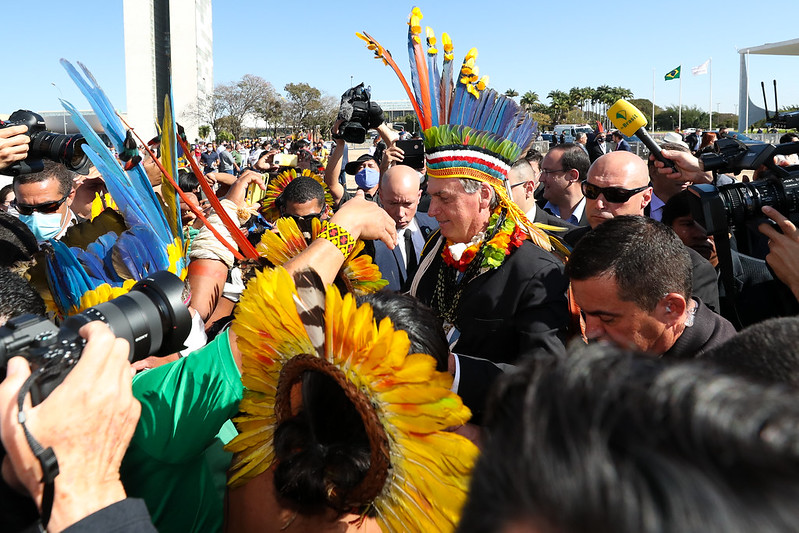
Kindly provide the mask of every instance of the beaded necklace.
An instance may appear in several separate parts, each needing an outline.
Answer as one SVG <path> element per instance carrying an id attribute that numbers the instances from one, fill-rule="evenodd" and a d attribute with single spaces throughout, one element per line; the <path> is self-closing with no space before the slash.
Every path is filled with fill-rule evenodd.
<path id="1" fill-rule="evenodd" d="M 470 281 L 489 270 L 499 268 L 511 251 L 520 246 L 526 237 L 512 218 L 506 216 L 505 210 L 498 210 L 491 217 L 483 238 L 475 238 L 465 249 L 446 241 L 442 255 L 445 265 L 440 268 L 431 304 L 432 308 L 445 323 L 445 329 L 450 330 L 455 324 L 456 313 L 463 290 Z M 458 280 L 458 272 L 463 274 Z"/>

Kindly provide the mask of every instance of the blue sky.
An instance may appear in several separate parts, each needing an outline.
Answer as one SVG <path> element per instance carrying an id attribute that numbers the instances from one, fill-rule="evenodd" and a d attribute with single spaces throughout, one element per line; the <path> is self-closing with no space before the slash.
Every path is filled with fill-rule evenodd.
<path id="1" fill-rule="evenodd" d="M 713 57 L 713 111 L 733 112 L 738 100 L 739 55 L 736 49 L 797 38 L 799 32 L 790 21 L 796 13 L 796 2 L 772 1 L 755 6 L 749 1 L 627 3 L 615 10 L 606 2 L 507 2 L 500 0 L 488 2 L 395 2 L 357 3 L 308 1 L 302 4 L 258 0 L 215 0 L 213 5 L 214 75 L 216 83 L 233 81 L 248 73 L 265 77 L 280 91 L 287 82 L 307 82 L 330 94 L 339 95 L 349 86 L 350 78 L 372 85 L 373 99 L 398 99 L 406 97 L 394 74 L 373 57 L 354 33 L 365 30 L 390 50 L 407 76 L 406 21 L 412 5 L 419 5 L 424 15 L 423 24 L 431 26 L 438 36 L 446 30 L 454 42 L 457 65 L 470 46 L 478 47 L 480 73 L 490 75 L 490 85 L 498 90 L 536 91 L 543 100 L 550 90 L 605 84 L 630 88 L 638 98 L 651 98 L 654 72 L 657 105 L 678 104 L 679 81 L 663 81 L 664 73 L 681 64 L 683 69 L 682 105 L 709 106 L 709 76 L 692 76 L 689 69 Z M 2 9 L 7 34 L 15 28 L 27 36 L 10 45 L 18 63 L 6 62 L 4 83 L 0 87 L 0 114 L 21 108 L 44 111 L 59 109 L 59 92 L 82 109 L 88 107 L 57 61 L 61 57 L 87 64 L 118 109 L 126 109 L 122 0 L 82 0 L 78 2 L 6 2 Z M 770 109 L 774 109 L 772 79 L 777 78 L 780 105 L 799 104 L 799 56 L 776 57 L 750 55 L 750 90 L 753 101 L 762 106 L 760 81 L 766 81 Z"/>

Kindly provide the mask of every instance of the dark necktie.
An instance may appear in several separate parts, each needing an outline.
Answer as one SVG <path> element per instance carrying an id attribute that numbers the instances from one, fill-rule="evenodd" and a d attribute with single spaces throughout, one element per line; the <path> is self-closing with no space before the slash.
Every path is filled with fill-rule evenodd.
<path id="1" fill-rule="evenodd" d="M 415 250 L 412 239 L 412 231 L 406 229 L 405 234 L 406 267 L 406 280 L 412 280 L 418 267 L 418 264 Z"/>

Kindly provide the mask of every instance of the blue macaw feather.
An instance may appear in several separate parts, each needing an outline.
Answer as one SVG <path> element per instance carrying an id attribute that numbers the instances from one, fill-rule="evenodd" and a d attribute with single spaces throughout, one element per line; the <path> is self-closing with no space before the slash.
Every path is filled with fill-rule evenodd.
<path id="1" fill-rule="evenodd" d="M 166 270 L 170 267 L 166 249 L 162 247 L 149 245 L 154 237 L 151 229 L 146 226 L 138 226 L 128 230 L 121 235 L 115 246 L 116 253 L 134 279 L 139 280 L 156 271 Z"/>
<path id="2" fill-rule="evenodd" d="M 452 64 L 452 60 L 445 59 L 443 65 L 440 81 L 439 90 L 439 98 L 440 102 L 439 115 L 439 121 L 441 124 L 445 124 L 449 122 L 453 97 L 453 84 L 452 75 L 453 69 Z"/>
<path id="3" fill-rule="evenodd" d="M 411 85 L 413 89 L 415 99 L 420 110 L 424 113 L 424 108 L 421 97 L 421 89 L 418 70 L 416 62 L 416 56 L 415 45 L 411 28 L 409 26 L 408 37 L 408 47 L 411 78 Z M 422 117 L 419 117 L 421 124 Z"/>
<path id="4" fill-rule="evenodd" d="M 124 142 L 126 135 L 126 130 L 116 113 L 111 103 L 89 70 L 83 64 L 79 63 L 85 78 L 79 73 L 69 61 L 62 59 L 61 63 L 81 91 L 90 103 L 106 133 L 119 154 L 124 150 Z M 127 177 L 123 182 L 134 189 L 142 209 L 147 215 L 147 220 L 157 229 L 157 233 L 169 232 L 169 227 L 166 221 L 158 199 L 142 165 L 138 164 L 126 173 L 122 171 Z M 103 149 L 94 146 L 96 152 L 107 151 L 103 144 Z M 112 197 L 118 202 L 112 191 Z M 86 132 L 80 130 L 86 137 Z"/>
<path id="5" fill-rule="evenodd" d="M 118 235 L 113 231 L 99 237 L 95 242 L 89 244 L 85 250 L 73 249 L 82 265 L 84 266 L 89 276 L 94 278 L 95 276 L 101 280 L 100 283 L 107 283 L 112 286 L 121 286 L 124 280 L 115 271 L 113 265 L 112 254 L 113 248 L 118 239 Z"/>
<path id="6" fill-rule="evenodd" d="M 52 295 L 60 312 L 65 315 L 74 307 L 79 306 L 81 296 L 86 292 L 97 287 L 86 273 L 74 254 L 67 245 L 59 241 L 50 240 L 53 252 L 47 254 L 46 268 L 48 280 Z"/>
<path id="7" fill-rule="evenodd" d="M 437 64 L 437 55 L 428 55 L 429 89 L 431 101 L 431 121 L 432 126 L 439 126 L 439 108 L 440 104 L 439 99 L 439 94 L 440 76 Z"/>

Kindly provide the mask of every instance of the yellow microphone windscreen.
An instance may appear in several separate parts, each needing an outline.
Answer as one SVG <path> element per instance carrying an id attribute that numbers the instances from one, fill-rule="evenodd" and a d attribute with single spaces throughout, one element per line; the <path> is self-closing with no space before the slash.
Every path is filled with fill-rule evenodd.
<path id="1" fill-rule="evenodd" d="M 620 99 L 608 109 L 607 115 L 615 127 L 624 135 L 628 137 L 633 136 L 637 130 L 647 125 L 647 121 L 642 112 L 637 109 L 634 105 L 624 99 Z"/>

